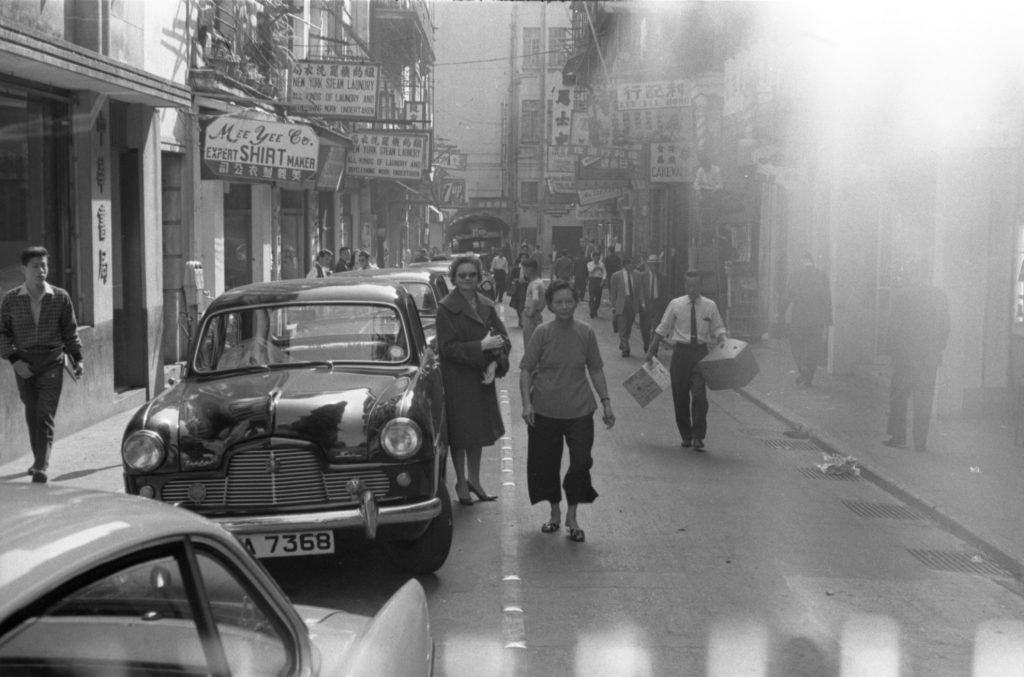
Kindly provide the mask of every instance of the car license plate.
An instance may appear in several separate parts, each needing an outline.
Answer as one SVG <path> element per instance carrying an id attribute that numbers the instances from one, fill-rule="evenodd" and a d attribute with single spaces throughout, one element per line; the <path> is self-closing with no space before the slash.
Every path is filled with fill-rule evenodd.
<path id="1" fill-rule="evenodd" d="M 238 536 L 240 540 L 249 553 L 258 558 L 264 558 L 317 555 L 334 553 L 334 546 L 333 531 L 316 531 L 314 532 L 257 534 L 250 534 Z"/>

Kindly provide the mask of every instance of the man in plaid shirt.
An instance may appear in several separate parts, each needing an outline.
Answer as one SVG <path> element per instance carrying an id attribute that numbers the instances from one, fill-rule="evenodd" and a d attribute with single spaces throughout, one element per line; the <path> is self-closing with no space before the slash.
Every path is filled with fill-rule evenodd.
<path id="1" fill-rule="evenodd" d="M 14 369 L 20 397 L 24 405 L 34 461 L 28 472 L 33 482 L 44 483 L 54 435 L 54 422 L 63 383 L 64 352 L 74 361 L 73 372 L 76 379 L 82 374 L 82 349 L 71 299 L 65 290 L 49 285 L 46 281 L 48 270 L 48 251 L 42 247 L 30 247 L 22 251 L 20 258 L 25 278 L 24 284 L 6 293 L 0 303 L 0 358 L 7 359 Z"/>

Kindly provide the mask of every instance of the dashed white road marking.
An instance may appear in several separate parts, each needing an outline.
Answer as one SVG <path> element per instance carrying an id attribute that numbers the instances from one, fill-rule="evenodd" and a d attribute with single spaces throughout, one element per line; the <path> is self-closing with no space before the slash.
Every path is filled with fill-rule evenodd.
<path id="1" fill-rule="evenodd" d="M 502 676 L 507 677 L 520 677 L 526 667 L 522 652 L 526 649 L 525 632 L 525 613 L 522 602 L 522 580 L 518 573 L 519 568 L 518 553 L 518 527 L 516 505 L 516 484 L 514 480 L 502 481 L 501 571 L 502 618 L 502 627 L 504 654 L 502 664 Z M 511 403 L 508 389 L 500 389 L 499 401 L 505 427 L 507 433 L 501 438 L 501 473 L 514 474 L 513 444 L 511 434 Z"/>

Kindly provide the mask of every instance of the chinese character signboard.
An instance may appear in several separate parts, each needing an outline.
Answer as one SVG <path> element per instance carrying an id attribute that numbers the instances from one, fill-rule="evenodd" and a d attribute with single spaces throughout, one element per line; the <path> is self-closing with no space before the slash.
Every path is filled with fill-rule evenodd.
<path id="1" fill-rule="evenodd" d="M 662 108 L 677 108 L 689 105 L 692 87 L 687 80 L 674 80 L 672 81 L 654 81 L 631 83 L 621 83 L 616 86 L 617 110 L 626 111 Z"/>
<path id="2" fill-rule="evenodd" d="M 430 133 L 424 132 L 366 130 L 355 133 L 354 146 L 348 158 L 348 171 L 351 175 L 369 178 L 383 178 L 404 179 L 417 181 L 422 180 L 429 169 L 430 147 Z"/>
<path id="3" fill-rule="evenodd" d="M 677 182 L 683 182 L 687 179 L 688 173 L 687 159 L 690 151 L 680 143 L 661 143 L 652 145 L 650 155 L 650 169 L 649 180 L 656 183 Z"/>
<path id="4" fill-rule="evenodd" d="M 548 143 L 557 146 L 569 144 L 572 119 L 572 110 L 571 89 L 555 87 L 549 91 L 549 100 L 551 126 L 548 136 Z"/>
<path id="5" fill-rule="evenodd" d="M 203 135 L 203 164 L 217 178 L 227 180 L 272 182 L 278 181 L 301 182 L 314 178 L 318 173 L 320 142 L 312 126 L 243 117 L 224 116 L 213 119 L 206 125 Z"/>
<path id="6" fill-rule="evenodd" d="M 378 64 L 353 62 L 315 61 L 299 61 L 293 67 L 290 74 L 288 105 L 292 111 L 328 117 L 362 120 L 376 119 L 380 69 Z"/>

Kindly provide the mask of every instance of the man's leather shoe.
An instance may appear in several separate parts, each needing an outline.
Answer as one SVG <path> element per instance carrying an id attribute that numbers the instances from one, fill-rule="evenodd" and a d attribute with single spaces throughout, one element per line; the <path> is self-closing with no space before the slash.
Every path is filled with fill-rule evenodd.
<path id="1" fill-rule="evenodd" d="M 703 439 L 699 438 L 694 438 L 693 443 L 693 448 L 698 451 L 703 450 L 705 445 Z"/>
<path id="2" fill-rule="evenodd" d="M 44 471 L 36 470 L 32 476 L 31 483 L 45 483 L 48 481 L 48 477 Z"/>
<path id="3" fill-rule="evenodd" d="M 885 440 L 883 443 L 885 446 L 893 448 L 906 448 L 906 440 L 904 439 L 890 438 L 889 440 Z"/>
<path id="4" fill-rule="evenodd" d="M 688 448 L 692 447 L 693 442 L 692 442 L 691 438 L 683 438 L 681 443 L 681 447 Z"/>

